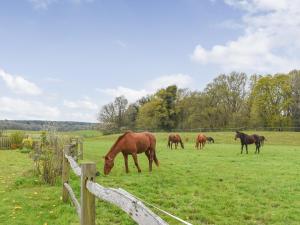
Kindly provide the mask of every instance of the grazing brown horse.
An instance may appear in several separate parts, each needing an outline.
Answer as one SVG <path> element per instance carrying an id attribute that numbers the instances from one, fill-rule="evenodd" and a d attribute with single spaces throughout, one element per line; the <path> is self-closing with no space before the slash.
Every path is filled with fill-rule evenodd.
<path id="1" fill-rule="evenodd" d="M 181 138 L 179 134 L 170 134 L 168 140 L 168 147 L 172 149 L 173 149 L 173 142 L 175 145 L 175 149 L 177 149 L 178 145 L 179 142 L 180 144 L 182 149 L 184 149 L 184 145 Z"/>
<path id="2" fill-rule="evenodd" d="M 261 145 L 260 142 L 260 138 L 259 136 L 255 134 L 251 135 L 248 135 L 244 133 L 237 131 L 236 130 L 235 141 L 238 137 L 240 139 L 241 143 L 241 154 L 243 153 L 243 149 L 245 145 L 246 147 L 246 152 L 248 155 L 248 144 L 252 144 L 255 143 L 256 147 L 255 155 L 257 152 L 258 154 L 260 153 L 260 149 Z"/>
<path id="3" fill-rule="evenodd" d="M 196 147 L 198 150 L 200 146 L 200 149 L 204 148 L 205 145 L 207 140 L 206 136 L 203 134 L 199 134 L 196 139 Z"/>
<path id="4" fill-rule="evenodd" d="M 156 154 L 155 150 L 156 146 L 156 140 L 155 136 L 151 133 L 147 132 L 137 133 L 131 132 L 133 131 L 128 131 L 119 137 L 105 157 L 104 173 L 105 175 L 109 174 L 114 165 L 114 160 L 118 153 L 122 152 L 124 157 L 126 174 L 129 172 L 128 165 L 128 155 L 132 155 L 134 161 L 139 173 L 141 172 L 138 162 L 137 155 L 138 154 L 145 152 L 146 155 L 149 161 L 149 171 L 152 172 L 152 166 L 153 160 L 158 167 L 159 163 Z"/>

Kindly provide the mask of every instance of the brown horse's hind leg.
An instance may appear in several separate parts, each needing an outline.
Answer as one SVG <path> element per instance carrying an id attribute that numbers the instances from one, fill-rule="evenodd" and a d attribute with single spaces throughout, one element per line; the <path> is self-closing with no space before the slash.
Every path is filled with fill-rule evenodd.
<path id="1" fill-rule="evenodd" d="M 123 153 L 125 164 L 125 169 L 126 173 L 129 173 L 128 162 L 128 154 L 124 153 Z"/>
<path id="2" fill-rule="evenodd" d="M 151 151 L 149 150 L 145 152 L 146 155 L 148 159 L 149 163 L 149 170 L 151 173 L 152 170 L 153 156 L 151 156 Z"/>
<path id="3" fill-rule="evenodd" d="M 136 153 L 132 153 L 132 158 L 133 156 L 134 161 L 139 173 L 141 172 L 141 170 L 138 163 L 137 154 Z"/>

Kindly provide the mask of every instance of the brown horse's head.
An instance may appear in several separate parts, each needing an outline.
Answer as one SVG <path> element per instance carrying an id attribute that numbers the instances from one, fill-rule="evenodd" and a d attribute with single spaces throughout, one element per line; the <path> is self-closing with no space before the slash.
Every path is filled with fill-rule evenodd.
<path id="1" fill-rule="evenodd" d="M 104 170 L 104 174 L 107 175 L 109 174 L 114 165 L 114 160 L 108 156 L 106 156 L 104 157 L 105 161 Z"/>

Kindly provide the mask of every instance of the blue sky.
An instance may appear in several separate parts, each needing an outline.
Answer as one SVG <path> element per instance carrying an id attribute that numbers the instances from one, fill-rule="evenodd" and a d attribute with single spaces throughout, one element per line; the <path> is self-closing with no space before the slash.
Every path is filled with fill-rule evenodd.
<path id="1" fill-rule="evenodd" d="M 287 72 L 292 69 L 299 68 L 299 51 L 300 45 L 296 40 L 300 38 L 299 17 L 300 8 L 295 0 L 279 0 L 275 2 L 268 0 L 133 0 L 8 0 L 0 2 L 0 119 L 34 119 L 96 121 L 96 114 L 103 104 L 107 103 L 117 96 L 124 95 L 132 102 L 143 95 L 152 93 L 157 89 L 171 84 L 202 90 L 206 84 L 219 74 L 235 70 L 249 73 L 260 73 Z"/>

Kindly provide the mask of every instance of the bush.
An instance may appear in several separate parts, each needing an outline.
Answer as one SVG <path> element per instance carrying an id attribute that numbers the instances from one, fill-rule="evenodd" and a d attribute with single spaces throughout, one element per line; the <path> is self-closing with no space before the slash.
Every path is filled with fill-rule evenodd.
<path id="1" fill-rule="evenodd" d="M 32 149 L 26 148 L 22 148 L 20 151 L 20 153 L 29 153 L 33 150 Z"/>
<path id="2" fill-rule="evenodd" d="M 24 133 L 20 131 L 17 131 L 15 132 L 10 135 L 11 143 L 11 148 L 14 149 L 21 148 L 22 146 L 22 142 L 25 136 L 25 134 Z"/>
<path id="3" fill-rule="evenodd" d="M 63 151 L 64 145 L 69 144 L 70 142 L 70 138 L 62 136 L 57 135 L 56 131 L 51 130 L 47 132 L 42 132 L 40 138 L 40 142 L 34 143 L 33 148 L 33 152 L 32 150 L 31 156 L 34 161 L 35 165 L 35 171 L 42 179 L 42 181 L 51 185 L 54 185 L 62 172 Z"/>
<path id="4" fill-rule="evenodd" d="M 33 145 L 33 141 L 31 137 L 29 137 L 24 139 L 23 138 L 22 145 L 23 147 L 28 149 L 32 149 Z"/>

